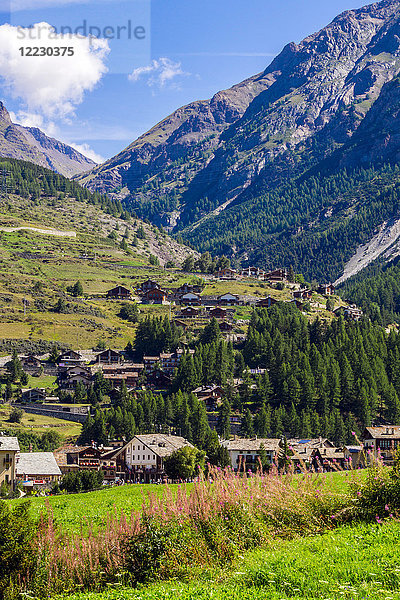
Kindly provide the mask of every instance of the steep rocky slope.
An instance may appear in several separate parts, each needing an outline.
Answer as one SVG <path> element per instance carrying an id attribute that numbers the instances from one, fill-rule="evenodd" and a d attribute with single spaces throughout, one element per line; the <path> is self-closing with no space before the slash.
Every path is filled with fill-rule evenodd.
<path id="1" fill-rule="evenodd" d="M 65 176 L 69 177 L 88 170 L 94 167 L 95 163 L 90 159 L 84 156 L 71 147 L 45 135 L 39 128 L 24 127 L 13 123 L 9 114 L 4 104 L 0 102 L 0 156 L 14 158 L 32 162 L 40 166 L 49 168 Z"/>
<path id="2" fill-rule="evenodd" d="M 340 14 L 330 25 L 297 44 L 289 44 L 264 72 L 216 96 L 210 101 L 197 102 L 178 110 L 111 160 L 79 179 L 92 190 L 107 191 L 155 222 L 169 225 L 201 249 L 226 254 L 243 262 L 256 262 L 268 266 L 289 261 L 310 276 L 339 277 L 346 263 L 360 246 L 372 239 L 382 224 L 398 218 L 399 204 L 386 189 L 398 181 L 399 173 L 386 171 L 385 163 L 396 164 L 399 155 L 400 65 L 400 0 L 384 1 Z"/>

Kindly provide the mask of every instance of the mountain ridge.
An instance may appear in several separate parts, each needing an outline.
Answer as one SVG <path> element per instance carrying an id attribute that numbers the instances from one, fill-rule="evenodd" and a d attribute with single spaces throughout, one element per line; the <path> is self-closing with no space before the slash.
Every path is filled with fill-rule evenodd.
<path id="1" fill-rule="evenodd" d="M 178 232 L 198 248 L 219 254 L 223 252 L 241 263 L 255 262 L 269 267 L 285 257 L 310 275 L 314 275 L 300 246 L 307 247 L 313 252 L 310 229 L 317 228 L 321 253 L 324 235 L 334 237 L 335 228 L 341 227 L 346 239 L 341 257 L 328 269 L 327 276 L 336 279 L 357 248 L 371 239 L 385 219 L 394 219 L 396 214 L 388 214 L 378 223 L 378 216 L 368 217 L 368 185 L 365 194 L 361 186 L 363 173 L 354 174 L 360 165 L 372 171 L 397 160 L 400 149 L 400 137 L 397 125 L 399 109 L 398 78 L 400 70 L 400 0 L 385 0 L 356 10 L 345 11 L 324 28 L 297 44 L 289 43 L 264 71 L 227 90 L 217 93 L 210 101 L 198 101 L 175 111 L 111 160 L 77 179 L 92 190 L 106 191 L 142 216 Z M 288 192 L 294 198 L 305 181 L 310 194 L 319 194 L 312 178 L 319 174 L 321 185 L 333 175 L 339 181 L 346 178 L 345 169 L 352 169 L 353 197 L 341 183 L 335 193 L 327 191 L 317 200 L 286 202 Z M 366 226 L 360 219 L 356 228 L 350 217 L 361 205 L 369 221 Z M 277 244 L 289 246 L 286 254 L 277 250 Z M 322 217 L 326 212 L 334 215 L 329 219 Z M 270 198 L 274 193 L 282 198 Z M 253 235 L 242 235 L 249 230 Z"/>
<path id="2" fill-rule="evenodd" d="M 68 145 L 48 136 L 37 127 L 26 127 L 12 122 L 10 115 L 4 104 L 0 101 L 0 156 L 28 161 L 43 167 L 48 168 L 65 176 L 70 177 L 93 167 L 96 163 Z"/>

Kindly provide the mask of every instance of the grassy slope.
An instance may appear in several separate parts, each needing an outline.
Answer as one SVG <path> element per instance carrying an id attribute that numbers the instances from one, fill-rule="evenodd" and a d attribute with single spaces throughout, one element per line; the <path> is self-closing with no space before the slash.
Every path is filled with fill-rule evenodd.
<path id="1" fill-rule="evenodd" d="M 222 572 L 218 569 L 203 576 L 201 580 L 188 583 L 172 582 L 154 585 L 136 590 L 132 589 L 111 588 L 100 594 L 85 593 L 68 596 L 70 600 L 207 600 L 211 597 L 217 600 L 290 600 L 315 598 L 321 600 L 358 599 L 395 600 L 400 598 L 400 547 L 398 543 L 400 536 L 400 523 L 388 520 L 382 525 L 377 524 L 342 527 L 317 537 L 271 542 L 271 548 L 250 552 L 236 562 L 230 572 Z"/>
<path id="2" fill-rule="evenodd" d="M 134 327 L 118 318 L 119 304 L 102 300 L 88 300 L 80 307 L 85 314 L 57 314 L 49 310 L 68 286 L 81 279 L 86 295 L 103 294 L 118 283 L 133 288 L 137 283 L 150 277 L 164 280 L 171 285 L 184 282 L 179 275 L 164 276 L 164 269 L 151 267 L 149 263 L 149 253 L 158 256 L 161 262 L 170 257 L 179 265 L 188 253 L 188 249 L 178 244 L 151 226 L 144 225 L 146 240 L 138 240 L 138 246 L 133 247 L 131 243 L 139 222 L 132 221 L 128 223 L 105 214 L 96 207 L 78 202 L 71 198 L 66 201 L 54 201 L 50 199 L 41 199 L 40 204 L 13 196 L 10 202 L 0 198 L 0 226 L 22 226 L 27 224 L 38 227 L 51 227 L 65 231 L 77 231 L 77 238 L 64 238 L 40 234 L 30 231 L 0 232 L 0 337 L 7 339 L 55 340 L 83 348 L 94 346 L 100 338 L 122 347 L 134 334 Z M 127 227 L 129 231 L 128 243 L 129 254 L 119 250 L 119 243 Z M 23 313 L 23 298 L 31 302 L 27 314 Z M 86 254 L 92 256 L 97 254 L 97 261 L 89 261 L 79 257 Z M 45 302 L 45 309 L 39 312 L 35 306 L 35 301 Z M 118 237 L 115 242 L 106 237 L 115 229 Z M 39 282 L 43 284 L 43 289 L 36 293 L 33 288 Z M 30 256 L 25 253 L 34 253 L 41 256 Z"/>
<path id="3" fill-rule="evenodd" d="M 37 517 L 50 506 L 56 522 L 65 530 L 73 532 L 78 532 L 89 524 L 95 529 L 105 522 L 107 514 L 115 511 L 130 514 L 133 510 L 140 511 L 149 494 L 162 495 L 164 489 L 162 485 L 149 484 L 147 485 L 135 484 L 118 487 L 106 488 L 93 492 L 49 497 L 45 499 L 40 497 L 31 499 L 31 514 Z M 172 490 L 177 489 L 178 485 L 171 485 Z M 16 499 L 15 504 L 21 501 Z M 188 484 L 189 490 L 192 485 Z"/>
<path id="4" fill-rule="evenodd" d="M 45 416 L 26 413 L 25 412 L 20 424 L 8 422 L 11 409 L 10 405 L 1 405 L 0 410 L 0 430 L 7 430 L 8 433 L 15 435 L 20 432 L 42 434 L 50 429 L 55 430 L 65 439 L 78 436 L 81 430 L 81 425 L 77 423 Z"/>

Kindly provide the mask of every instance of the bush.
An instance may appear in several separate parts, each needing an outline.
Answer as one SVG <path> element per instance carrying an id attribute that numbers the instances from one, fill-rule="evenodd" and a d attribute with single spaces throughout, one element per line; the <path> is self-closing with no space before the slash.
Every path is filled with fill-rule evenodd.
<path id="1" fill-rule="evenodd" d="M 386 468 L 380 460 L 374 461 L 368 470 L 366 479 L 361 482 L 356 480 L 352 485 L 353 499 L 353 503 L 345 513 L 352 518 L 356 517 L 365 520 L 375 520 L 379 522 L 384 518 L 395 515 L 400 511 L 400 447 L 395 454 L 395 460 L 393 469 Z"/>
<path id="2" fill-rule="evenodd" d="M 29 503 L 25 502 L 11 509 L 6 502 L 2 501 L 0 503 L 0 597 L 4 599 L 12 597 L 18 577 L 23 577 L 34 565 L 35 561 L 34 540 L 37 527 L 29 513 Z"/>
<path id="3" fill-rule="evenodd" d="M 119 316 L 123 319 L 128 321 L 132 323 L 137 323 L 139 319 L 139 311 L 138 307 L 136 303 L 124 303 L 121 308 L 119 312 Z"/>
<path id="4" fill-rule="evenodd" d="M 12 423 L 21 423 L 22 417 L 23 419 L 24 412 L 23 410 L 18 408 L 14 408 L 11 412 L 9 418 L 9 422 Z"/>
<path id="5" fill-rule="evenodd" d="M 94 490 L 101 487 L 103 482 L 104 476 L 102 471 L 86 470 L 75 472 L 71 472 L 64 475 L 60 485 L 61 490 L 69 492 L 78 492 Z"/>
<path id="6" fill-rule="evenodd" d="M 204 468 L 205 453 L 195 448 L 189 446 L 185 446 L 175 451 L 168 457 L 164 458 L 164 466 L 168 476 L 173 479 L 193 479 L 198 473 L 198 471 Z"/>

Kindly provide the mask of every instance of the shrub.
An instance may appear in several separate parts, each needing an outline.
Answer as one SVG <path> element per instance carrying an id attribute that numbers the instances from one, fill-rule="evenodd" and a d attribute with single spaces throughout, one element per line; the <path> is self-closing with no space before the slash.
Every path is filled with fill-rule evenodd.
<path id="1" fill-rule="evenodd" d="M 395 515 L 400 511 L 400 447 L 396 452 L 394 458 L 394 466 L 391 470 L 384 466 L 382 462 L 379 458 L 373 461 L 367 472 L 367 477 L 362 481 L 354 481 L 351 486 L 353 503 L 344 513 L 352 518 L 356 517 L 365 520 L 375 520 L 379 522 L 384 518 Z"/>
<path id="2" fill-rule="evenodd" d="M 22 417 L 23 419 L 24 411 L 21 409 L 17 408 L 13 408 L 13 409 L 10 414 L 9 418 L 9 422 L 14 423 L 21 423 Z"/>
<path id="3" fill-rule="evenodd" d="M 27 571 L 33 567 L 35 562 L 34 539 L 37 528 L 29 513 L 29 503 L 25 502 L 11 509 L 9 505 L 5 502 L 1 500 L 0 505 L 0 597 L 5 599 L 12 597 L 13 591 L 17 584 L 17 579 L 21 576 L 25 575 Z"/>
<path id="4" fill-rule="evenodd" d="M 204 468 L 205 453 L 195 448 L 188 446 L 186 446 L 175 451 L 169 456 L 164 459 L 164 463 L 165 469 L 169 477 L 173 479 L 185 479 L 183 480 L 193 479 L 198 472 L 198 470 Z"/>

